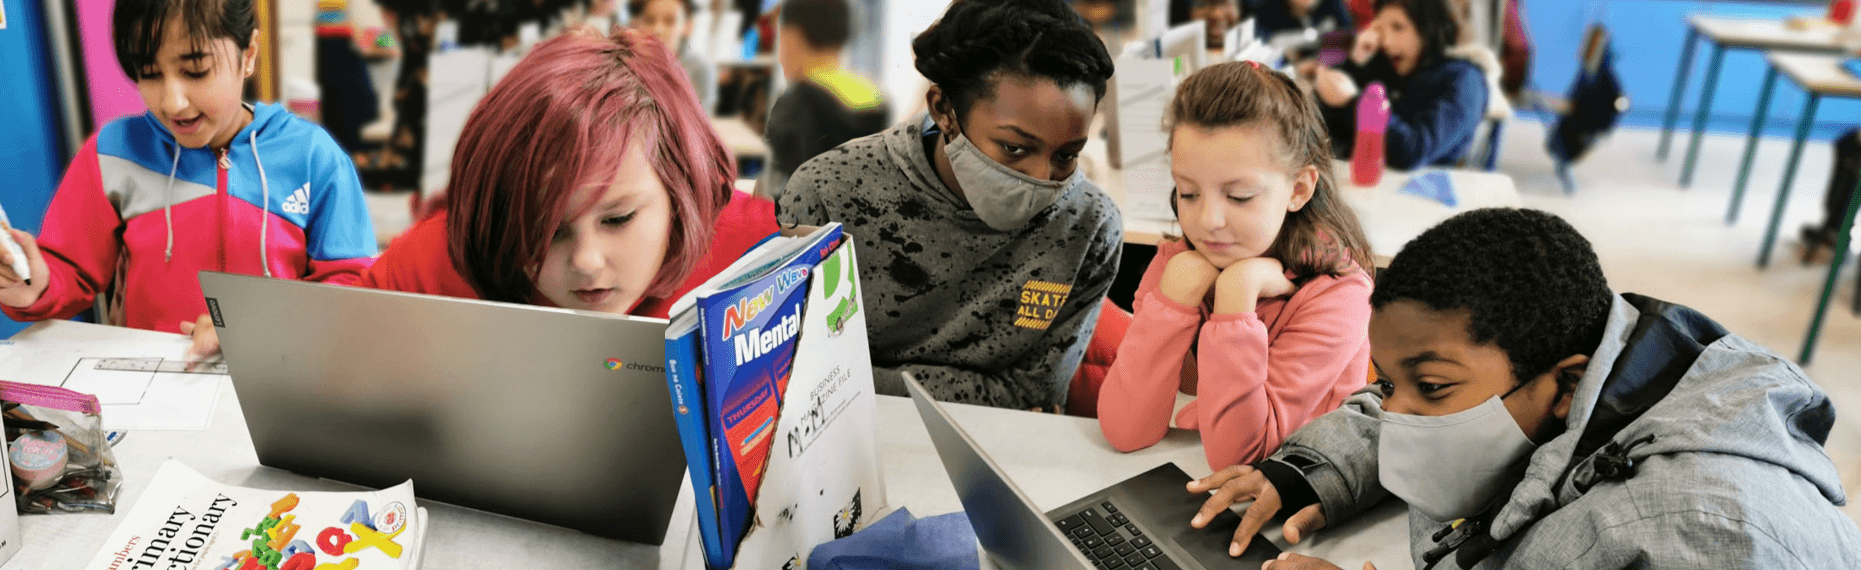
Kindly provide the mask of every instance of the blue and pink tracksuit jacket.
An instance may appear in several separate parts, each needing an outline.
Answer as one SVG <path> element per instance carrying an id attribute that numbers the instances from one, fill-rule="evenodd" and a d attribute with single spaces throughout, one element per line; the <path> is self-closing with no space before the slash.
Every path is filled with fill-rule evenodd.
<path id="1" fill-rule="evenodd" d="M 341 284 L 355 283 L 376 255 L 376 239 L 353 162 L 323 129 L 272 104 L 252 107 L 254 118 L 225 149 L 185 148 L 149 113 L 112 120 L 82 146 L 52 199 L 38 240 L 50 272 L 48 289 L 34 305 L 24 308 L 3 307 L 7 316 L 20 321 L 68 318 L 96 305 L 99 322 L 176 333 L 182 321 L 194 321 L 207 310 L 196 273 L 206 270 Z"/>

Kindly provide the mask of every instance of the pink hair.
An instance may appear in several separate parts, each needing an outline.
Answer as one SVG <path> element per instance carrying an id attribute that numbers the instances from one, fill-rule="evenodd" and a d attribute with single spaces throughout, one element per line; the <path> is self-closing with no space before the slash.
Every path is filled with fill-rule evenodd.
<path id="1" fill-rule="evenodd" d="M 621 28 L 605 38 L 586 26 L 539 44 L 475 107 L 455 148 L 447 196 L 449 252 L 454 266 L 483 299 L 528 304 L 536 291 L 531 270 L 541 264 L 576 190 L 591 186 L 605 187 L 615 178 L 621 157 L 634 143 L 647 145 L 646 157 L 672 200 L 672 222 L 665 260 L 647 294 L 660 296 L 676 290 L 706 253 L 715 232 L 715 220 L 730 199 L 736 171 L 733 159 L 712 128 L 681 66 L 661 43 L 640 32 Z"/>

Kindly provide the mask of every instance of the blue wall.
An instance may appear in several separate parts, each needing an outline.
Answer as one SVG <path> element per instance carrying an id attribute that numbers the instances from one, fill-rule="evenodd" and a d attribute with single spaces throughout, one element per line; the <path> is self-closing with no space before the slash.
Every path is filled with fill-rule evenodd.
<path id="1" fill-rule="evenodd" d="M 0 122 L 0 163 L 6 170 L 5 189 L 0 191 L 0 207 L 4 207 L 11 221 L 20 229 L 37 234 L 45 211 L 63 170 L 62 143 L 57 127 L 56 87 L 51 74 L 43 17 L 39 1 L 5 1 L 6 29 L 0 29 L 0 84 L 0 108 L 4 108 L 8 117 Z M 8 337 L 26 326 L 0 316 L 0 338 Z"/>
<path id="2" fill-rule="evenodd" d="M 1689 14 L 1778 19 L 1801 14 L 1819 14 L 1826 10 L 1825 4 L 1784 0 L 1764 1 L 1742 0 L 1717 1 L 1695 0 L 1520 0 L 1533 43 L 1532 80 L 1538 89 L 1559 94 L 1566 92 L 1576 76 L 1582 33 L 1591 21 L 1600 21 L 1612 32 L 1618 72 L 1633 103 L 1623 119 L 1625 124 L 1658 128 L 1662 122 L 1688 29 L 1684 20 Z M 1744 134 L 1748 129 L 1768 65 L 1758 51 L 1727 50 L 1723 59 L 1708 127 L 1713 132 Z M 1808 96 L 1781 74 L 1770 105 L 1766 130 L 1768 136 L 1791 137 Z M 1850 126 L 1861 124 L 1861 100 L 1824 98 L 1819 107 L 1813 138 L 1829 140 Z M 1697 45 L 1678 127 L 1690 128 L 1710 54 L 1710 44 L 1702 39 Z"/>

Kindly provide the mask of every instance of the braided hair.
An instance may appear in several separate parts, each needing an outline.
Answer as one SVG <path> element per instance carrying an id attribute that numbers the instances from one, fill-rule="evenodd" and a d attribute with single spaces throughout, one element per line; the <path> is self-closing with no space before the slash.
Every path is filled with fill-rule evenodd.
<path id="1" fill-rule="evenodd" d="M 949 99 L 959 117 L 964 116 L 975 101 L 992 97 L 999 74 L 1052 80 L 1064 89 L 1083 84 L 1092 88 L 1096 100 L 1104 96 L 1107 83 L 1113 73 L 1113 62 L 1103 44 L 1089 26 L 1061 0 L 963 0 L 952 4 L 939 20 L 912 41 L 916 69 Z"/>

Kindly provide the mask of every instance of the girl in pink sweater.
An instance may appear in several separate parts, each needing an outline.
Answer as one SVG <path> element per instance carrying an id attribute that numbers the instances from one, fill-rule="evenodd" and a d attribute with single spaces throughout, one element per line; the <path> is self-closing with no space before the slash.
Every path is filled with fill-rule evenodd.
<path id="1" fill-rule="evenodd" d="M 1369 248 L 1354 214 L 1337 193 L 1327 132 L 1314 104 L 1287 77 L 1245 61 L 1207 67 L 1182 82 L 1168 110 L 1174 182 L 1173 205 L 1185 237 L 1162 242 L 1136 293 L 1134 319 L 1099 395 L 1097 412 L 1107 441 L 1123 452 L 1151 446 L 1167 433 L 1178 391 L 1197 396 L 1175 418 L 1176 427 L 1199 430 L 1211 469 L 1253 462 L 1274 451 L 1291 432 L 1336 406 L 1367 382 L 1370 276 Z"/>

